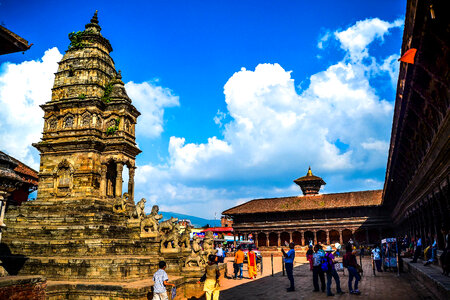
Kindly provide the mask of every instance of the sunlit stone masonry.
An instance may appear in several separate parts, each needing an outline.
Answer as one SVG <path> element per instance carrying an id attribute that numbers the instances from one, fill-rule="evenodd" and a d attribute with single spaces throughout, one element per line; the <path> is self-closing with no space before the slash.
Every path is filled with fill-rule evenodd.
<path id="1" fill-rule="evenodd" d="M 96 12 L 84 31 L 69 34 L 70 42 L 69 48 L 59 64 L 54 83 L 51 100 L 42 106 L 45 121 L 42 140 L 34 145 L 41 153 L 37 199 L 16 207 L 9 207 L 5 220 L 6 227 L 3 236 L 0 256 L 2 263 L 9 275 L 42 275 L 48 280 L 47 299 L 115 299 L 147 299 L 151 291 L 152 275 L 157 269 L 158 261 L 164 259 L 168 264 L 167 270 L 181 287 L 185 287 L 190 275 L 192 281 L 197 278 L 204 264 L 203 251 L 191 251 L 188 232 L 182 234 L 175 218 L 160 223 L 161 217 L 155 205 L 149 215 L 144 214 L 145 199 L 141 199 L 135 206 L 134 193 L 135 158 L 140 152 L 135 141 L 135 127 L 139 113 L 126 93 L 120 72 L 116 71 L 113 60 L 110 56 L 112 48 L 108 40 L 101 35 Z M 127 170 L 129 179 L 126 191 L 122 190 L 123 176 Z M 184 266 L 188 256 L 194 259 L 197 264 Z M 189 276 L 180 277 L 182 271 Z"/>

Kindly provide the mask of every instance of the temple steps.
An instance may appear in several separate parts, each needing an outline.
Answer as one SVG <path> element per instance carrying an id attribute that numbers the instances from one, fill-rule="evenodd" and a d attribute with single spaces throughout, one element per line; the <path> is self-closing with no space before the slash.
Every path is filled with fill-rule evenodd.
<path id="1" fill-rule="evenodd" d="M 27 257 L 19 271 L 17 269 L 17 275 L 43 275 L 50 280 L 74 280 L 95 281 L 107 279 L 110 280 L 118 280 L 126 282 L 147 277 L 150 278 L 157 268 L 154 262 L 155 256 L 107 256 L 99 258 L 97 257 L 83 256 L 71 258 L 65 257 L 53 256 L 51 257 Z M 5 264 L 5 268 L 8 268 L 8 264 Z"/>
<path id="2" fill-rule="evenodd" d="M 159 249 L 159 244 L 152 241 L 144 241 L 124 239 L 106 239 L 77 239 L 56 240 L 40 239 L 26 240 L 2 241 L 7 247 L 1 255 L 15 254 L 19 253 L 26 256 L 51 256 L 55 255 L 76 256 L 88 255 L 97 257 L 111 254 L 118 255 L 136 254 L 137 255 L 147 255 L 151 253 L 157 253 Z"/>

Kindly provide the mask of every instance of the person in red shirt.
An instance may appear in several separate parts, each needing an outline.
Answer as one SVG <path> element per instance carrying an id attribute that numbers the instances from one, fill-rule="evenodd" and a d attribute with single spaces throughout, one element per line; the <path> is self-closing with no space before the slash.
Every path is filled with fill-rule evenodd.
<path id="1" fill-rule="evenodd" d="M 354 294 L 358 295 L 362 293 L 358 290 L 358 284 L 361 279 L 361 278 L 357 270 L 357 262 L 356 257 L 353 251 L 351 244 L 347 244 L 346 249 L 346 253 L 343 258 L 343 266 L 348 269 L 349 275 L 348 284 L 350 294 Z M 352 283 L 354 277 L 355 279 L 354 289 L 352 289 Z"/>
<path id="2" fill-rule="evenodd" d="M 256 255 L 254 251 L 252 250 L 252 246 L 249 246 L 248 259 L 248 270 L 249 278 L 251 279 L 256 278 L 257 274 Z"/>

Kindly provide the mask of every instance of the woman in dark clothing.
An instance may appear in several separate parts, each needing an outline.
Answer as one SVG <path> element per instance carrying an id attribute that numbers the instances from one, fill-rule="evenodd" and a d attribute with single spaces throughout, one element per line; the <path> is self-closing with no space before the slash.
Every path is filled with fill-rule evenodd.
<path id="1" fill-rule="evenodd" d="M 310 271 L 314 270 L 313 269 L 313 253 L 314 255 L 313 247 L 311 246 L 309 246 L 309 248 L 306 253 L 306 258 L 308 262 L 309 260 L 310 266 Z"/>
<path id="2" fill-rule="evenodd" d="M 358 289 L 358 284 L 361 279 L 360 275 L 357 271 L 357 264 L 356 257 L 353 253 L 352 250 L 352 246 L 351 244 L 347 244 L 346 249 L 346 253 L 343 258 L 343 266 L 347 268 L 349 273 L 348 285 L 350 294 L 354 294 L 358 295 L 361 293 Z M 352 289 L 352 283 L 354 277 L 355 279 L 354 289 Z"/>

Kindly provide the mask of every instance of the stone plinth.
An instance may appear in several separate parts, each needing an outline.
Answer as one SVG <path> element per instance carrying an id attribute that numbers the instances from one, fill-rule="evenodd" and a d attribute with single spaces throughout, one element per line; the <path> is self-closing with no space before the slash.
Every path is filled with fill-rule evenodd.
<path id="1" fill-rule="evenodd" d="M 46 288 L 47 284 L 45 278 L 40 276 L 9 276 L 5 277 L 0 277 L 0 299 L 4 299 L 25 300 L 29 299 L 40 300 L 46 300 Z"/>

